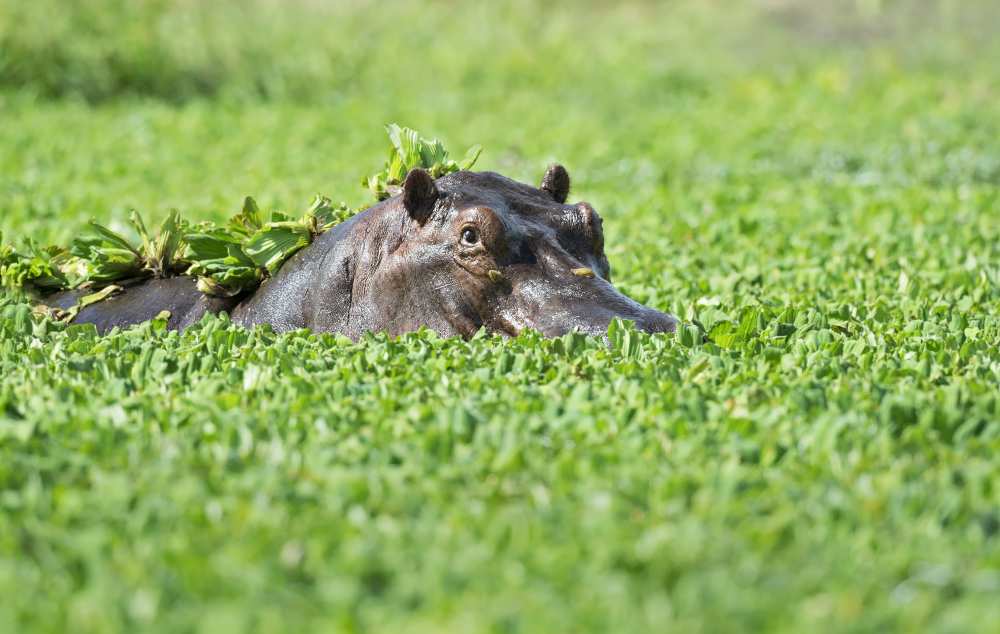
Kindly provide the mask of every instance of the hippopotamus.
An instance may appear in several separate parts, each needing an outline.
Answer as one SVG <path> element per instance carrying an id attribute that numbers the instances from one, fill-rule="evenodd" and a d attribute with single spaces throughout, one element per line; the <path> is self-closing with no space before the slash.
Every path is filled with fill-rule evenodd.
<path id="1" fill-rule="evenodd" d="M 563 166 L 552 165 L 537 188 L 491 172 L 457 171 L 434 180 L 425 169 L 410 169 L 397 194 L 331 228 L 289 259 L 275 274 L 249 295 L 225 298 L 202 294 L 192 277 L 155 278 L 126 288 L 119 294 L 80 310 L 73 322 L 94 324 L 100 332 L 144 322 L 169 311 L 168 328 L 180 330 L 198 322 L 207 313 L 229 313 L 233 322 L 249 327 L 266 323 L 279 332 L 301 329 L 342 334 L 355 340 L 370 331 L 397 335 L 425 327 L 445 336 L 470 337 L 481 329 L 514 337 L 527 328 L 552 338 L 573 330 L 603 336 L 613 318 L 631 320 L 641 330 L 653 333 L 674 332 L 676 318 L 630 299 L 613 287 L 600 216 L 589 203 L 566 204 L 571 179 Z M 48 298 L 48 305 L 68 310 L 85 292 L 68 291 Z"/>

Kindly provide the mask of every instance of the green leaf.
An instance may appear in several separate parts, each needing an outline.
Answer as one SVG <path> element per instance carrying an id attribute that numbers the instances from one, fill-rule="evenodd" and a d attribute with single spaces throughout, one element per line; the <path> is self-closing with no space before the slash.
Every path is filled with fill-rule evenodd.
<path id="1" fill-rule="evenodd" d="M 347 220 L 356 214 L 358 210 L 352 209 L 342 202 L 338 206 L 334 206 L 329 198 L 317 194 L 306 215 L 306 218 L 314 218 L 315 233 L 319 233 L 328 229 Z"/>
<path id="2" fill-rule="evenodd" d="M 477 144 L 468 149 L 460 165 L 460 170 L 465 171 L 470 170 L 476 163 L 483 149 L 481 145 Z"/>
<path id="3" fill-rule="evenodd" d="M 244 248 L 247 255 L 257 266 L 265 268 L 272 276 L 290 256 L 311 242 L 311 235 L 307 227 L 299 222 L 286 222 L 270 223 L 251 237 Z"/>
<path id="4" fill-rule="evenodd" d="M 236 233 L 248 236 L 261 229 L 264 223 L 263 216 L 255 200 L 251 197 L 245 197 L 243 206 L 241 212 L 233 217 L 230 221 L 229 225 Z"/>
<path id="5" fill-rule="evenodd" d="M 116 285 L 110 285 L 98 291 L 81 297 L 74 306 L 67 311 L 63 320 L 66 322 L 72 322 L 76 317 L 80 311 L 87 307 L 103 301 L 123 289 Z"/>
<path id="6" fill-rule="evenodd" d="M 173 267 L 181 249 L 183 238 L 180 216 L 178 210 L 172 210 L 161 225 L 155 243 L 155 249 L 152 258 L 160 275 L 166 275 Z"/>
<path id="7" fill-rule="evenodd" d="M 469 148 L 461 164 L 449 159 L 449 154 L 441 140 L 422 138 L 417 131 L 391 123 L 385 129 L 390 142 L 389 154 L 383 171 L 362 179 L 362 184 L 372 192 L 377 200 L 383 200 L 395 194 L 409 171 L 415 168 L 425 168 L 434 179 L 464 169 L 470 169 L 476 162 L 482 150 L 478 145 Z"/>
<path id="8" fill-rule="evenodd" d="M 142 256 L 144 260 L 149 260 L 154 250 L 151 238 L 147 230 L 144 222 L 140 214 L 136 211 L 132 210 L 129 216 L 129 220 L 135 229 L 140 239 L 141 245 L 138 251 Z"/>
<path id="9" fill-rule="evenodd" d="M 222 231 L 217 230 L 212 232 L 196 233 L 187 234 L 184 239 L 188 247 L 188 257 L 194 261 L 226 258 L 229 254 L 231 247 L 237 244 L 231 236 Z"/>
<path id="10" fill-rule="evenodd" d="M 139 257 L 140 253 L 128 240 L 116 232 L 105 226 L 100 224 L 95 220 L 91 220 L 90 226 L 104 241 L 119 249 L 129 250 Z"/>
<path id="11" fill-rule="evenodd" d="M 143 267 L 143 261 L 133 250 L 105 247 L 93 251 L 89 258 L 87 279 L 95 281 L 113 281 L 142 275 Z"/>
<path id="12" fill-rule="evenodd" d="M 31 292 L 47 292 L 64 288 L 68 285 L 68 279 L 59 267 L 68 257 L 68 252 L 64 249 L 53 247 L 42 248 L 30 239 L 25 241 L 27 254 L 20 254 L 11 245 L 0 245 L 0 284 L 6 288 L 18 291 L 25 290 Z"/>

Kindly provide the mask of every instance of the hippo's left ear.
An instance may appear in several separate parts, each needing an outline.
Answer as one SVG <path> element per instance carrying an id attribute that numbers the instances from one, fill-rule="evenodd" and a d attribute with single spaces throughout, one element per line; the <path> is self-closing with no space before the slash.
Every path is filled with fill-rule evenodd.
<path id="1" fill-rule="evenodd" d="M 431 176 L 425 169 L 415 168 L 410 170 L 403 184 L 402 192 L 403 204 L 410 216 L 422 226 L 430 216 L 433 210 L 439 194 L 438 190 Z"/>
<path id="2" fill-rule="evenodd" d="M 557 164 L 553 164 L 547 170 L 542 180 L 540 188 L 548 193 L 559 203 L 565 203 L 570 189 L 570 178 L 565 168 L 561 165 Z"/>

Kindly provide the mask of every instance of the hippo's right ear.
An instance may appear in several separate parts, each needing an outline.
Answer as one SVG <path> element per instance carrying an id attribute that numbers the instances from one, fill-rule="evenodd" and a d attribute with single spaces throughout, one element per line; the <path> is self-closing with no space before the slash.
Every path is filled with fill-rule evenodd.
<path id="1" fill-rule="evenodd" d="M 403 184 L 402 192 L 403 204 L 410 216 L 422 226 L 430 216 L 432 211 L 439 196 L 438 190 L 431 176 L 425 169 L 415 168 L 410 170 Z"/>
<path id="2" fill-rule="evenodd" d="M 557 164 L 553 164 L 547 170 L 543 177 L 540 189 L 548 193 L 558 203 L 563 204 L 567 199 L 570 187 L 570 178 L 565 168 L 561 165 Z"/>

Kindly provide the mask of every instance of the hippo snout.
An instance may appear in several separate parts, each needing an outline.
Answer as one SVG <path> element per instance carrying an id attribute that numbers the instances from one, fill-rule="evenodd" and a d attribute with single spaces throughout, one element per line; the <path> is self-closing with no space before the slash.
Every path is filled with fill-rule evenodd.
<path id="1" fill-rule="evenodd" d="M 576 298 L 571 301 L 560 301 L 550 298 L 540 306 L 533 306 L 533 310 L 525 311 L 527 319 L 513 320 L 520 322 L 511 334 L 527 328 L 534 329 L 549 337 L 557 337 L 575 331 L 598 337 L 605 336 L 612 321 L 618 319 L 633 322 L 638 330 L 649 333 L 674 333 L 678 322 L 673 316 L 637 303 L 623 295 L 616 293 L 612 301 L 593 301 L 594 298 Z"/>
<path id="2" fill-rule="evenodd" d="M 645 332 L 652 333 L 672 333 L 676 331 L 678 321 L 674 317 L 668 314 L 660 312 L 654 309 L 645 308 L 640 316 L 635 321 L 637 328 Z"/>
<path id="3" fill-rule="evenodd" d="M 605 336 L 609 326 L 614 319 L 618 319 L 633 322 L 638 330 L 652 334 L 661 333 L 672 333 L 676 331 L 677 320 L 670 315 L 644 306 L 635 311 L 617 312 L 591 311 L 592 318 L 579 319 L 568 322 L 560 329 L 562 335 L 574 329 L 595 336 Z"/>

